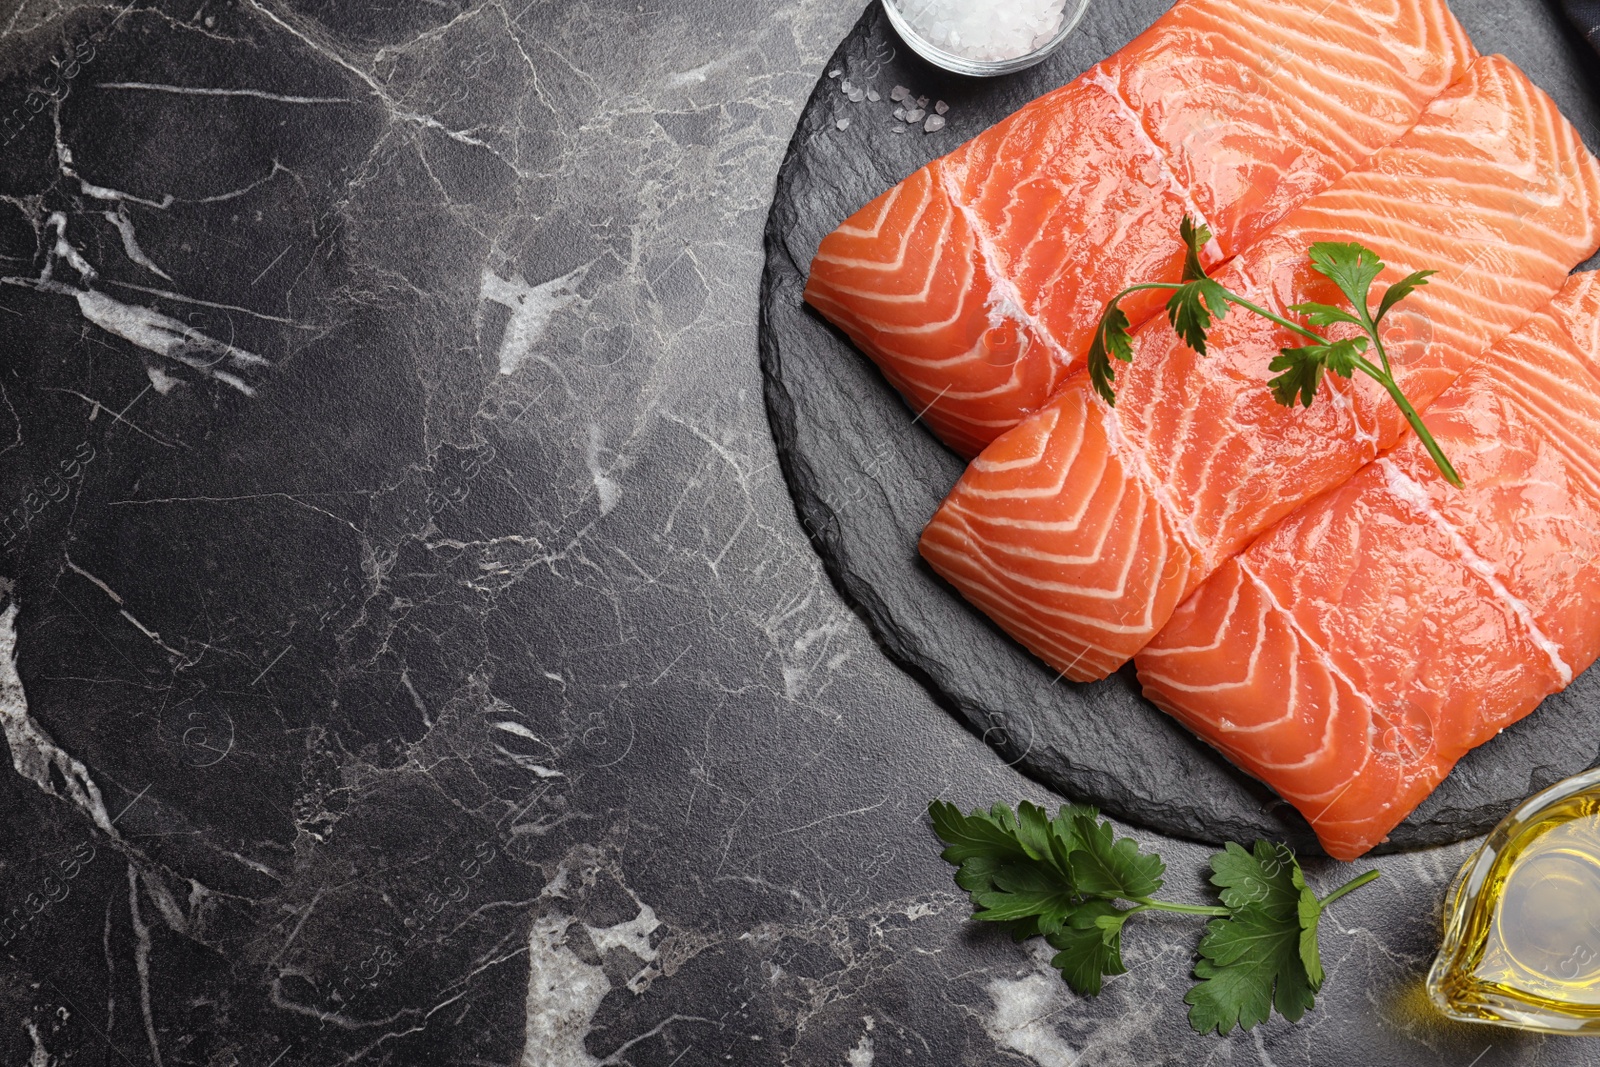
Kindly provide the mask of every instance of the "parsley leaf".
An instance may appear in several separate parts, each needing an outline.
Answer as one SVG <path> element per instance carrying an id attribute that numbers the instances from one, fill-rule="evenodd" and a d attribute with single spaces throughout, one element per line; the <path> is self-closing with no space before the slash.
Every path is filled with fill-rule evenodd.
<path id="1" fill-rule="evenodd" d="M 1078 889 L 1087 894 L 1130 900 L 1151 896 L 1162 888 L 1165 865 L 1157 855 L 1140 853 L 1138 843 L 1129 838 L 1114 839 L 1114 829 L 1109 822 L 1096 822 L 1093 813 L 1080 812 L 1074 820 L 1082 845 L 1069 856 Z"/>
<path id="2" fill-rule="evenodd" d="M 1314 994 L 1300 956 L 1300 924 L 1287 923 L 1258 906 L 1239 909 L 1232 918 L 1211 920 L 1199 947 L 1200 958 L 1193 971 L 1200 982 L 1185 995 L 1185 1002 L 1191 1005 L 1189 1016 L 1192 1027 L 1202 1034 L 1213 1030 L 1225 1035 L 1236 1026 L 1248 1030 L 1267 1019 L 1274 1005 L 1287 1020 L 1296 1021 L 1314 1004 Z"/>
<path id="3" fill-rule="evenodd" d="M 1186 248 L 1185 263 L 1182 280 L 1187 283 L 1209 277 L 1203 265 L 1202 259 L 1205 247 L 1212 241 L 1214 235 L 1209 227 L 1203 224 L 1196 225 L 1190 216 L 1186 215 L 1180 225 L 1180 237 Z"/>
<path id="4" fill-rule="evenodd" d="M 1048 943 L 1058 951 L 1051 962 L 1071 988 L 1080 995 L 1098 995 L 1102 988 L 1103 977 L 1123 974 L 1127 971 L 1121 956 L 1121 928 L 1128 914 L 1107 900 L 1089 900 L 1076 910 L 1067 925 L 1047 936 Z"/>
<path id="5" fill-rule="evenodd" d="M 1034 860 L 1048 860 L 1052 857 L 1050 819 L 1044 809 L 1032 803 L 1024 802 L 1017 807 L 1016 837 L 1027 856 Z M 1004 818 L 1004 808 L 992 810 L 991 814 Z"/>
<path id="6" fill-rule="evenodd" d="M 1357 368 L 1360 359 L 1368 349 L 1368 340 L 1364 338 L 1350 338 L 1334 342 L 1321 349 L 1323 363 L 1327 370 L 1349 380 Z"/>
<path id="7" fill-rule="evenodd" d="M 1154 283 L 1132 286 L 1120 293 L 1108 303 L 1096 330 L 1086 357 L 1092 388 L 1109 406 L 1116 406 L 1115 371 L 1112 359 L 1131 364 L 1134 356 L 1130 320 L 1120 306 L 1122 299 L 1137 291 L 1152 289 L 1169 289 L 1174 291 L 1167 305 L 1167 314 L 1175 329 L 1196 352 L 1205 355 L 1207 334 L 1212 325 L 1226 316 L 1231 294 L 1207 275 L 1203 262 L 1204 250 L 1214 237 L 1208 226 L 1196 224 L 1186 215 L 1180 226 L 1180 234 L 1186 249 L 1181 283 Z"/>
<path id="8" fill-rule="evenodd" d="M 1429 284 L 1429 279 L 1439 272 L 1435 270 L 1423 270 L 1415 272 L 1391 286 L 1386 292 L 1374 321 L 1374 325 L 1381 323 L 1385 316 L 1399 303 L 1418 289 Z"/>
<path id="9" fill-rule="evenodd" d="M 1205 276 L 1185 284 L 1174 293 L 1167 306 L 1168 317 L 1174 329 L 1188 346 L 1203 357 L 1207 351 L 1207 336 L 1214 322 L 1225 318 L 1229 302 L 1229 292 L 1220 284 Z"/>
<path id="10" fill-rule="evenodd" d="M 1277 403 L 1291 408 L 1298 400 L 1308 409 L 1314 402 L 1324 370 L 1350 379 L 1357 367 L 1357 360 L 1368 348 L 1367 338 L 1351 338 L 1335 342 L 1299 348 L 1285 348 L 1269 365 L 1269 370 L 1283 372 L 1268 382 Z"/>
<path id="11" fill-rule="evenodd" d="M 977 810 L 969 817 L 947 802 L 935 801 L 930 804 L 929 812 L 936 832 L 949 846 L 941 854 L 942 858 L 959 868 L 955 879 L 962 889 L 974 894 L 993 889 L 993 875 L 1001 865 L 1028 856 L 1016 835 L 1009 810 L 998 804 L 989 814 Z"/>
<path id="12" fill-rule="evenodd" d="M 1040 933 L 1048 933 L 1059 928 L 1080 901 L 1070 883 L 1048 865 L 1036 863 L 1014 863 L 1001 866 L 995 871 L 992 882 L 994 888 L 973 893 L 972 898 L 982 909 L 973 915 L 979 921 L 1006 922 L 1035 919 Z"/>
<path id="13" fill-rule="evenodd" d="M 1067 805 L 1052 819 L 1037 805 L 1021 803 L 1015 813 L 1003 806 L 966 815 L 944 801 L 929 804 L 935 831 L 948 844 L 942 858 L 958 867 L 956 882 L 971 895 L 977 920 L 1007 924 L 1018 939 L 1045 935 L 1058 950 L 1063 974 L 1075 990 L 1098 992 L 1103 975 L 1123 973 L 1120 955 L 1120 925 L 1131 912 L 1115 907 L 1117 899 L 1135 903 L 1160 889 L 1165 868 L 1159 856 L 1141 852 L 1135 840 L 1115 837 L 1114 827 L 1089 806 Z"/>
<path id="14" fill-rule="evenodd" d="M 1180 224 L 1180 237 L 1185 246 L 1185 260 L 1182 277 L 1183 284 L 1177 288 L 1167 305 L 1168 318 L 1175 330 L 1192 349 L 1202 356 L 1206 354 L 1208 333 L 1214 321 L 1222 321 L 1227 313 L 1230 293 L 1210 278 L 1203 264 L 1204 249 L 1213 239 L 1212 231 L 1204 224 L 1197 225 L 1187 214 Z"/>
<path id="15" fill-rule="evenodd" d="M 1161 889 L 1166 868 L 1158 855 L 1143 852 L 1132 838 L 1116 838 L 1114 827 L 1089 806 L 1067 805 L 1052 818 L 1040 807 L 1027 803 L 964 814 L 948 803 L 936 800 L 928 808 L 935 830 L 946 843 L 943 858 L 958 867 L 956 882 L 971 895 L 978 920 L 1006 924 L 1017 940 L 1042 935 L 1056 951 L 1051 963 L 1080 995 L 1098 995 L 1106 977 L 1126 973 L 1120 942 L 1128 919 L 1149 910 L 1210 917 L 1193 971 L 1198 983 L 1186 995 L 1192 1026 L 1200 1032 L 1248 1029 L 1267 1019 L 1274 1009 L 1293 1022 L 1311 1008 L 1324 979 L 1317 940 L 1321 913 L 1327 905 L 1378 876 L 1371 871 L 1319 901 L 1309 888 L 1290 848 L 1259 841 L 1248 851 L 1232 842 L 1211 858 L 1212 878 L 1221 902 L 1219 906 L 1180 904 L 1151 899 Z"/>
<path id="16" fill-rule="evenodd" d="M 1117 302 L 1113 301 L 1107 308 L 1096 331 L 1087 359 L 1092 385 L 1099 396 L 1109 405 L 1115 406 L 1116 397 L 1113 387 L 1115 373 L 1110 358 L 1131 364 L 1133 356 L 1130 321 Z"/>
<path id="17" fill-rule="evenodd" d="M 1320 984 L 1320 960 L 1315 964 L 1319 978 L 1313 983 L 1304 956 L 1306 948 L 1301 907 L 1307 895 L 1316 914 L 1321 906 L 1307 888 L 1293 852 L 1284 845 L 1258 841 L 1250 853 L 1232 842 L 1211 860 L 1212 878 L 1224 903 L 1235 911 L 1231 917 L 1209 922 L 1194 972 L 1201 981 L 1185 998 L 1191 1006 L 1191 1024 L 1202 1033 L 1215 1028 L 1224 1035 L 1236 1025 L 1246 1030 L 1267 1019 L 1272 1005 L 1293 1022 L 1313 1005 L 1313 992 Z M 1317 950 L 1314 932 L 1309 947 L 1314 956 Z"/>
<path id="18" fill-rule="evenodd" d="M 1311 989 L 1320 990 L 1325 978 L 1320 959 L 1319 938 L 1319 926 L 1323 905 L 1304 882 L 1303 872 L 1296 865 L 1294 880 L 1300 891 L 1296 909 L 1297 917 L 1301 930 L 1298 949 Z"/>
<path id="19" fill-rule="evenodd" d="M 1270 370 L 1284 372 L 1268 381 L 1276 401 L 1282 406 L 1292 407 L 1299 399 L 1307 409 L 1314 401 L 1320 384 L 1323 366 L 1316 347 L 1301 348 L 1286 348 L 1269 365 Z"/>
<path id="20" fill-rule="evenodd" d="M 1372 250 L 1358 243 L 1317 242 L 1310 247 L 1309 255 L 1314 269 L 1333 281 L 1362 316 L 1368 312 L 1371 286 L 1385 269 L 1385 265 Z"/>
<path id="21" fill-rule="evenodd" d="M 1250 853 L 1232 841 L 1210 861 L 1213 872 L 1210 882 L 1219 887 L 1219 895 L 1224 904 L 1232 908 L 1259 906 L 1277 913 L 1294 909 L 1299 894 L 1289 878 L 1289 872 L 1299 870 L 1293 852 L 1284 845 L 1257 841 Z"/>
<path id="22" fill-rule="evenodd" d="M 1310 324 L 1320 328 L 1342 323 L 1347 323 L 1363 327 L 1361 320 L 1349 312 L 1333 306 L 1314 302 L 1291 305 L 1290 310 L 1305 317 Z"/>

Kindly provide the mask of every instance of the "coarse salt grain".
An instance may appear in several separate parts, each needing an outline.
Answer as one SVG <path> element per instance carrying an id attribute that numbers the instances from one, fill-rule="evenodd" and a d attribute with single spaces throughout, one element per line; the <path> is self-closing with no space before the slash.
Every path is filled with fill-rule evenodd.
<path id="1" fill-rule="evenodd" d="M 993 0 L 987 3 L 976 0 L 893 0 L 910 25 L 928 42 L 945 51 L 978 61 L 994 61 L 1018 58 L 1042 47 L 1060 32 L 1064 18 L 1065 0 Z"/>

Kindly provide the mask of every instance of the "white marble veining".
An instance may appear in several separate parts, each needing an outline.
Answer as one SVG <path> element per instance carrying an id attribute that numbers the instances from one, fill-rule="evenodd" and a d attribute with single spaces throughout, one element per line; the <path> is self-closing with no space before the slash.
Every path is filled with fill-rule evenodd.
<path id="1" fill-rule="evenodd" d="M 1059 977 L 1046 968 L 1017 979 L 995 979 L 988 984 L 987 991 L 993 1003 L 993 1011 L 985 1023 L 985 1030 L 998 1045 L 1018 1053 L 1040 1067 L 1073 1067 L 1081 1055 L 1057 1033 L 1052 1023 L 1053 1017 L 1066 1009 L 1066 998 Z"/>
<path id="2" fill-rule="evenodd" d="M 580 300 L 578 288 L 587 268 L 580 267 L 564 275 L 536 285 L 530 285 L 515 273 L 507 280 L 486 267 L 482 277 L 481 299 L 493 302 L 509 310 L 512 316 L 504 327 L 498 355 L 499 374 L 512 375 L 529 358 L 549 360 L 537 352 L 553 315 Z M 553 369 L 559 371 L 553 364 L 547 363 Z"/>
<path id="3" fill-rule="evenodd" d="M 893 663 L 833 584 L 796 517 L 767 420 L 756 354 L 763 225 L 796 118 L 862 3 L 456 3 L 23 0 L 0 12 L 0 118 L 25 108 L 0 170 L 0 486 L 18 500 L 0 573 L 0 715 L 13 769 L 0 783 L 13 836 L 0 868 L 8 900 L 52 900 L 5 948 L 0 1049 L 12 1062 L 227 1067 L 520 1064 L 524 1067 L 1248 1063 L 1319 1067 L 1334 1036 L 1362 1063 L 1404 1046 L 1419 1066 L 1471 1061 L 1483 1044 L 1409 1013 L 1403 994 L 1430 952 L 1420 925 L 1393 930 L 1384 886 L 1438 895 L 1464 851 L 1381 859 L 1387 879 L 1337 912 L 1324 943 L 1337 999 L 1308 1023 L 1220 1041 L 1185 1034 L 1181 1000 L 1198 925 L 1135 920 L 1127 933 L 1129 968 L 1096 1002 L 1075 997 L 1048 968 L 1048 952 L 975 926 L 924 819 L 927 801 L 1048 800 Z M 1205 847 L 1140 835 L 1163 850 L 1177 895 L 1201 900 Z M 1573 1062 L 1550 1046 L 1508 1044 L 1478 1067 Z"/>
<path id="4" fill-rule="evenodd" d="M 100 791 L 87 767 L 59 747 L 30 715 L 25 691 L 17 669 L 17 605 L 13 602 L 0 611 L 0 719 L 15 772 L 43 792 L 63 799 L 77 807 L 102 831 L 113 837 L 116 833 Z"/>

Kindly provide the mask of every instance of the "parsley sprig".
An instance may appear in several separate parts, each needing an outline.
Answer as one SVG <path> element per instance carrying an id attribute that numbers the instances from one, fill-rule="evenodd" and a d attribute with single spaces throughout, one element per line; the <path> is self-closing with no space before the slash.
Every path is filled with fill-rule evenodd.
<path id="1" fill-rule="evenodd" d="M 1042 807 L 1024 802 L 1014 810 L 1004 804 L 966 814 L 947 802 L 935 801 L 928 808 L 936 833 L 947 845 L 942 858 L 957 867 L 955 882 L 970 894 L 978 920 L 1005 924 L 1018 941 L 1040 935 L 1057 951 L 1051 962 L 1076 993 L 1098 995 L 1105 977 L 1127 973 L 1121 954 L 1122 931 L 1129 918 L 1148 911 L 1209 917 L 1193 971 L 1198 983 L 1186 995 L 1191 1026 L 1198 1032 L 1248 1030 L 1267 1019 L 1273 1008 L 1293 1022 L 1312 1007 L 1325 977 L 1317 944 L 1321 913 L 1336 900 L 1379 877 L 1371 870 L 1321 899 L 1310 890 L 1293 852 L 1285 845 L 1258 841 L 1250 851 L 1232 842 L 1211 858 L 1211 883 L 1218 888 L 1219 906 L 1187 905 L 1154 899 L 1164 884 L 1165 865 L 1158 855 L 1141 851 L 1134 839 L 1116 839 L 1113 826 L 1092 807 L 1068 804 L 1052 819 Z"/>
<path id="2" fill-rule="evenodd" d="M 1358 243 L 1317 242 L 1308 250 L 1313 269 L 1334 283 L 1350 303 L 1350 310 L 1312 301 L 1289 308 L 1306 319 L 1307 325 L 1288 320 L 1236 294 L 1209 277 L 1201 260 L 1202 251 L 1213 237 L 1209 228 L 1185 217 L 1179 231 L 1186 250 L 1182 281 L 1134 284 L 1111 300 L 1100 322 L 1087 358 L 1092 386 L 1107 404 L 1116 404 L 1114 360 L 1132 363 L 1133 351 L 1130 322 L 1119 303 L 1139 291 L 1171 291 L 1166 314 L 1177 334 L 1196 352 L 1205 356 L 1210 328 L 1225 318 L 1231 305 L 1250 311 L 1306 338 L 1310 345 L 1283 348 L 1268 368 L 1278 374 L 1268 382 L 1275 399 L 1284 406 L 1312 406 L 1325 373 L 1333 373 L 1349 380 L 1357 370 L 1376 380 L 1390 395 L 1448 482 L 1460 488 L 1462 480 L 1397 382 L 1380 333 L 1381 323 L 1403 300 L 1428 283 L 1437 271 L 1420 270 L 1388 287 L 1374 312 L 1371 288 L 1386 267 L 1374 251 Z M 1355 325 L 1363 336 L 1332 340 L 1314 330 L 1342 324 Z M 1376 354 L 1377 364 L 1366 357 Z"/>

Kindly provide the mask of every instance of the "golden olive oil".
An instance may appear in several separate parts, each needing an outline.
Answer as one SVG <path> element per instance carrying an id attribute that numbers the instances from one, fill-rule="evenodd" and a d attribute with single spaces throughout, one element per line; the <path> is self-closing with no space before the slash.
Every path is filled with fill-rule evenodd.
<path id="1" fill-rule="evenodd" d="M 1429 996 L 1442 1011 L 1454 1018 L 1557 1033 L 1600 1035 L 1600 771 L 1591 772 L 1536 795 L 1499 825 L 1461 871 L 1448 899 L 1443 946 L 1428 978 Z"/>

